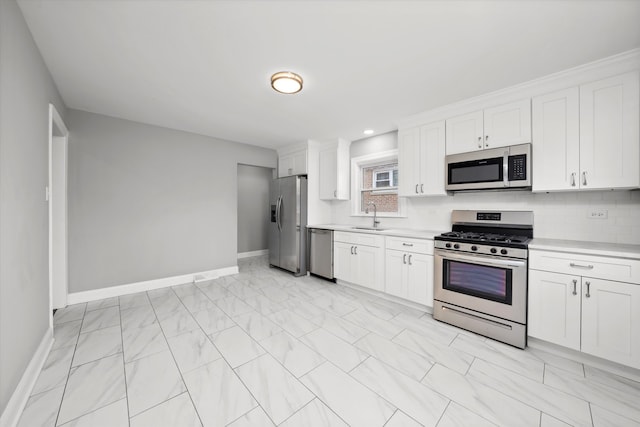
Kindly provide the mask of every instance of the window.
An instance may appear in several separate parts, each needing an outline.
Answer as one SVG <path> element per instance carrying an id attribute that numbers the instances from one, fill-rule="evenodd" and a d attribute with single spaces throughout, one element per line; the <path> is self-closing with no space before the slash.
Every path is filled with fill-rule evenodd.
<path id="1" fill-rule="evenodd" d="M 382 168 L 387 170 L 375 171 L 373 173 L 373 188 L 378 188 L 397 187 L 398 172 L 397 167 L 397 162 L 390 165 L 386 165 Z M 386 169 L 388 167 L 392 168 L 394 169 Z"/>
<path id="2" fill-rule="evenodd" d="M 404 200 L 398 197 L 398 185 L 399 179 L 397 157 L 397 149 L 386 152 L 373 154 L 352 159 L 352 174 L 353 196 L 352 215 L 373 215 L 373 203 L 379 216 L 402 216 L 404 209 Z M 369 207 L 369 213 L 366 212 Z"/>

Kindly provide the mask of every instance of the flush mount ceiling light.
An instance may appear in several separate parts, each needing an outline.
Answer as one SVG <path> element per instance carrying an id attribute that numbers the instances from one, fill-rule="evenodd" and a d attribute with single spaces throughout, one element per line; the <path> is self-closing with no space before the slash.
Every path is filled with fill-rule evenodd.
<path id="1" fill-rule="evenodd" d="M 293 94 L 301 91 L 303 85 L 303 81 L 300 75 L 287 71 L 285 71 L 275 73 L 271 77 L 271 84 L 274 90 L 281 93 L 288 94 Z"/>
<path id="2" fill-rule="evenodd" d="M 363 131 L 364 135 L 372 135 L 374 132 L 375 131 L 371 129 L 367 129 Z"/>

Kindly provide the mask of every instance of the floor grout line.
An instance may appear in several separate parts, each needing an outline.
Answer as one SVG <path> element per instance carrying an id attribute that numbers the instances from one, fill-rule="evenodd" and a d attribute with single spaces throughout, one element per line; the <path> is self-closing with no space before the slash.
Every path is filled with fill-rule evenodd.
<path id="1" fill-rule="evenodd" d="M 375 314 L 363 306 L 366 304 L 375 304 L 377 301 L 375 296 L 353 295 L 349 293 L 350 297 L 347 297 L 339 288 L 328 287 L 322 288 L 322 281 L 312 281 L 305 278 L 290 278 L 273 270 L 265 268 L 264 260 L 258 259 L 249 263 L 239 262 L 239 273 L 218 282 L 215 282 L 218 278 L 205 282 L 209 284 L 215 284 L 226 291 L 226 295 L 213 299 L 196 284 L 192 293 L 185 293 L 181 296 L 177 294 L 175 287 L 167 287 L 168 291 L 166 295 L 172 295 L 177 298 L 179 302 L 178 306 L 186 309 L 186 313 L 196 322 L 198 329 L 193 329 L 204 333 L 207 340 L 216 350 L 226 365 L 233 373 L 257 404 L 256 406 L 231 422 L 232 423 L 245 416 L 252 411 L 259 407 L 273 423 L 273 421 L 265 409 L 237 373 L 237 369 L 241 368 L 247 364 L 255 361 L 259 358 L 266 355 L 276 361 L 281 368 L 291 376 L 291 380 L 303 386 L 310 392 L 312 399 L 300 408 L 290 414 L 283 422 L 289 419 L 312 403 L 316 399 L 318 399 L 318 403 L 323 405 L 330 411 L 341 419 L 343 418 L 338 414 L 325 402 L 305 385 L 302 379 L 326 363 L 329 363 L 348 376 L 359 384 L 372 392 L 377 396 L 387 402 L 389 402 L 379 394 L 362 383 L 352 376 L 353 372 L 364 363 L 371 358 L 378 360 L 382 363 L 389 366 L 394 369 L 394 367 L 379 359 L 373 355 L 367 354 L 367 357 L 360 361 L 352 368 L 348 371 L 343 370 L 332 362 L 321 355 L 323 362 L 298 377 L 291 372 L 287 367 L 268 350 L 263 346 L 261 342 L 272 337 L 273 335 L 265 337 L 260 340 L 255 338 L 245 330 L 242 327 L 234 317 L 241 316 L 251 313 L 258 313 L 261 321 L 263 318 L 275 324 L 283 330 L 279 333 L 285 333 L 293 338 L 296 342 L 316 353 L 318 352 L 301 340 L 308 335 L 319 330 L 317 329 L 304 333 L 298 337 L 294 336 L 286 329 L 282 328 L 279 323 L 274 322 L 270 317 L 277 313 L 286 311 L 302 318 L 321 329 L 325 332 L 349 345 L 356 350 L 361 351 L 356 344 L 372 334 L 376 334 L 375 328 L 364 327 L 352 321 L 348 318 L 350 315 L 359 311 L 373 317 L 379 321 L 393 324 L 401 329 L 390 338 L 382 336 L 385 340 L 402 347 L 412 353 L 426 358 L 432 364 L 419 381 L 405 374 L 409 378 L 426 387 L 440 395 L 443 395 L 437 390 L 422 382 L 429 374 L 438 362 L 423 354 L 394 341 L 397 337 L 405 331 L 410 331 L 418 336 L 432 342 L 432 337 L 423 335 L 419 328 L 432 326 L 422 318 L 430 315 L 427 311 L 419 316 L 415 317 L 415 321 L 425 322 L 426 326 L 420 323 L 420 327 L 415 328 L 409 328 L 403 325 L 413 321 L 410 317 L 414 317 L 416 308 L 406 312 L 401 311 L 394 315 L 389 320 L 378 315 L 383 313 L 384 308 L 381 308 L 379 313 Z M 211 333 L 211 335 L 207 334 L 200 323 L 195 320 L 195 314 L 209 309 L 208 307 L 198 310 L 192 312 L 185 304 L 183 299 L 190 295 L 199 295 L 195 299 L 196 301 L 199 296 L 204 295 L 219 310 L 228 318 L 231 319 L 232 327 L 236 326 L 245 333 L 254 344 L 264 352 L 243 363 L 235 368 L 231 366 L 223 353 L 218 348 L 210 337 L 227 329 L 225 328 Z M 322 313 L 326 313 L 330 316 L 334 316 L 338 319 L 345 320 L 349 324 L 364 330 L 366 334 L 358 338 L 352 343 L 323 326 L 319 326 L 312 320 L 300 315 L 293 310 L 293 306 L 285 302 L 298 300 L 317 308 Z M 100 328 L 86 332 L 82 332 L 82 328 L 85 323 L 87 313 L 108 309 L 114 307 L 118 307 L 119 313 L 121 345 L 122 347 L 121 355 L 124 369 L 126 366 L 125 358 L 124 335 L 123 312 L 134 309 L 139 308 L 137 305 L 129 306 L 123 310 L 120 304 L 120 298 L 117 299 L 119 305 L 103 307 L 88 311 L 88 305 L 85 303 L 83 314 L 81 319 L 71 320 L 53 325 L 55 329 L 60 326 L 70 322 L 80 320 L 80 326 L 75 337 L 75 342 L 70 364 L 62 393 L 62 398 L 58 406 L 58 411 L 56 415 L 56 424 L 57 424 L 62 406 L 64 402 L 70 377 L 71 372 L 89 363 L 95 362 L 102 359 L 116 355 L 105 356 L 95 360 L 76 366 L 72 366 L 78 347 L 79 339 L 81 335 L 91 333 L 108 327 Z M 202 368 L 201 366 L 191 369 L 193 370 L 183 372 L 179 367 L 173 351 L 168 344 L 168 340 L 166 333 L 159 320 L 156 308 L 148 292 L 143 292 L 155 317 L 155 321 L 159 326 L 167 348 L 170 352 L 183 384 L 189 397 L 191 403 L 201 423 L 203 422 L 194 401 L 184 379 L 184 375 L 196 369 Z M 248 305 L 252 310 L 249 312 L 240 314 L 236 316 L 231 316 L 216 303 L 219 299 L 232 297 Z M 484 361 L 495 366 L 502 371 L 506 369 L 508 374 L 522 375 L 524 378 L 533 379 L 526 375 L 514 370 L 505 368 L 491 360 L 487 360 L 488 356 L 480 357 L 474 355 L 479 354 L 484 355 L 483 350 L 476 349 L 475 347 L 468 347 L 473 350 L 474 354 L 468 354 L 472 358 L 463 376 L 471 378 L 470 373 L 473 366 L 480 360 Z M 535 356 L 542 364 L 542 377 L 541 384 L 550 387 L 587 403 L 589 410 L 592 424 L 593 422 L 593 412 L 592 408 L 593 402 L 585 400 L 584 398 L 568 393 L 562 389 L 545 384 L 545 380 L 547 375 L 547 368 L 551 366 L 542 358 Z M 264 304 L 267 304 L 267 299 L 269 302 L 268 306 L 279 307 L 283 308 L 268 314 L 264 314 L 253 305 L 249 305 L 245 300 L 257 297 L 266 297 Z M 467 353 L 453 345 L 461 339 L 466 338 L 466 334 L 460 333 L 456 333 L 451 339 L 447 345 L 437 340 L 438 344 L 457 352 L 461 352 Z M 524 402 L 513 397 L 518 401 L 537 411 L 538 411 L 538 425 L 542 424 L 543 413 L 550 417 L 557 418 L 557 416 L 551 415 L 536 407 L 530 402 Z M 235 283 L 241 284 L 232 289 L 241 294 L 248 295 L 252 292 L 244 292 L 239 289 L 247 288 L 257 292 L 256 295 L 245 297 L 236 295 L 231 291 L 227 290 L 227 287 L 231 286 Z M 451 406 L 453 401 L 454 402 L 467 410 L 466 406 L 444 396 L 449 400 L 445 408 L 439 418 L 436 424 L 440 423 Z M 125 395 L 128 419 L 130 420 L 129 398 L 128 393 L 128 387 L 125 368 L 124 376 L 125 386 Z M 286 294 L 287 298 L 281 301 L 272 300 L 268 295 L 270 290 L 278 290 L 285 294 L 278 293 L 278 300 Z M 389 403 L 392 407 L 396 409 L 385 422 L 386 425 L 399 411 L 408 417 L 413 418 L 408 414 L 390 402 Z M 181 395 L 181 393 L 140 412 L 140 414 L 146 412 L 171 400 Z M 581 364 L 581 378 L 588 384 L 589 380 L 586 375 L 586 368 L 584 364 Z M 629 418 L 627 414 L 609 410 L 609 405 L 599 405 L 603 408 L 615 413 L 617 415 Z M 344 311 L 342 306 L 356 306 L 353 310 L 347 312 L 340 315 L 338 313 Z M 287 292 L 286 288 L 290 288 L 294 286 L 300 286 L 301 292 Z M 79 415 L 76 419 L 94 412 L 115 402 L 111 402 L 99 408 L 94 408 L 90 413 Z M 321 297 L 324 299 L 321 305 L 315 305 L 313 302 L 314 294 L 316 299 Z M 620 387 L 617 388 L 613 385 L 608 383 L 601 385 L 606 386 L 605 389 L 620 390 Z M 252 279 L 257 282 L 262 279 L 264 286 L 253 286 Z M 465 345 L 471 346 L 475 346 L 476 343 L 465 339 Z M 559 373 L 563 379 L 565 374 L 577 375 L 571 371 Z M 174 336 L 180 336 L 194 331 L 183 331 Z M 258 308 L 264 309 L 265 305 L 256 300 L 256 303 L 259 303 Z M 483 415 L 470 411 L 476 416 L 486 419 Z M 508 352 L 505 352 L 504 357 L 515 357 Z M 496 390 L 481 381 L 478 384 L 482 384 L 493 390 Z M 169 310 L 166 315 L 168 315 L 179 310 Z M 69 345 L 68 346 L 60 347 L 55 350 L 58 350 L 73 346 Z M 488 343 L 486 339 L 476 345 Z M 200 303 L 194 302 L 194 304 L 189 304 L 195 307 Z M 558 371 L 563 371 L 562 367 L 557 367 Z M 287 285 L 282 285 L 283 281 L 287 281 Z M 389 310 L 394 311 L 395 307 L 390 307 Z M 338 325 L 342 330 L 342 326 L 338 320 Z M 403 323 L 393 322 L 397 319 Z M 370 309 L 375 311 L 375 305 Z M 443 337 L 448 335 L 443 332 Z M 479 381 L 475 377 L 473 381 Z M 499 389 L 495 391 L 502 393 Z M 403 315 L 401 319 L 397 317 Z M 181 284 L 176 286 L 185 286 Z M 554 369 L 557 366 L 553 365 Z M 300 279 L 298 283 L 295 282 Z"/>

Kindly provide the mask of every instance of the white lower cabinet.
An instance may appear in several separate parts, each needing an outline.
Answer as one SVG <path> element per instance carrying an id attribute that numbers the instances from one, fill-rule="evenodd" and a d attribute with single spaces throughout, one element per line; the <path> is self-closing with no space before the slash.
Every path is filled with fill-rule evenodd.
<path id="1" fill-rule="evenodd" d="M 384 291 L 384 251 L 383 247 L 384 243 L 382 237 L 359 233 L 334 232 L 334 274 L 335 278 L 361 286 L 380 291 Z"/>
<path id="2" fill-rule="evenodd" d="M 529 275 L 528 335 L 533 337 L 636 368 L 640 368 L 640 284 L 621 282 L 586 276 L 531 269 Z M 565 254 L 562 258 L 570 265 L 582 265 L 593 270 L 597 268 L 597 262 L 604 263 L 606 259 L 593 257 L 594 261 L 585 264 L 584 259 L 578 264 Z M 531 257 L 534 264 L 538 257 Z M 544 265 L 534 265 L 545 269 Z"/>
<path id="3" fill-rule="evenodd" d="M 386 269 L 385 280 L 385 292 L 398 297 L 427 306 L 433 307 L 433 241 L 389 237 L 386 240 L 386 248 L 385 265 Z"/>
<path id="4" fill-rule="evenodd" d="M 621 283 L 599 279 L 583 278 L 582 283 L 583 290 L 582 313 L 582 340 L 581 347 L 584 352 L 637 368 L 640 368 L 640 285 Z"/>
<path id="5" fill-rule="evenodd" d="M 573 276 L 551 272 L 529 270 L 528 335 L 546 341 L 580 351 L 581 311 L 581 276 Z"/>

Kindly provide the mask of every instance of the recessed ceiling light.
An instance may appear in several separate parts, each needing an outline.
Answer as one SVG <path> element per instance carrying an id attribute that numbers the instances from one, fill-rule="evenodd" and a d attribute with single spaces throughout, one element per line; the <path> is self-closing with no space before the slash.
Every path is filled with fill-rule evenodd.
<path id="1" fill-rule="evenodd" d="M 363 133 L 366 135 L 372 135 L 374 132 L 375 131 L 371 129 L 367 129 L 366 131 L 365 129 Z"/>
<path id="2" fill-rule="evenodd" d="M 293 94 L 301 91 L 303 85 L 303 81 L 300 75 L 287 71 L 282 71 L 276 73 L 271 76 L 271 84 L 274 90 L 281 93 L 288 94 Z"/>

